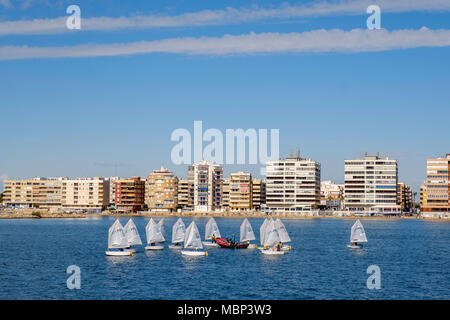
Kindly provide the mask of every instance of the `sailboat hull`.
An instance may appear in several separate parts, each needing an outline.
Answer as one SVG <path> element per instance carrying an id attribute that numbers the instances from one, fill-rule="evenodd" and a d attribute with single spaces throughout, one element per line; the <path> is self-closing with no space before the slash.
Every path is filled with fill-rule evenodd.
<path id="1" fill-rule="evenodd" d="M 283 251 L 279 251 L 271 249 L 267 249 L 265 250 L 261 250 L 262 253 L 266 255 L 283 255 L 286 253 Z"/>
<path id="2" fill-rule="evenodd" d="M 217 239 L 216 240 L 217 244 L 222 248 L 231 249 L 247 249 L 249 245 L 248 243 L 239 243 L 231 242 L 229 239 L 219 238 Z"/>
<path id="3" fill-rule="evenodd" d="M 133 256 L 133 252 L 130 250 L 125 250 L 123 251 L 107 251 L 105 252 L 107 256 Z"/>
<path id="4" fill-rule="evenodd" d="M 144 248 L 148 251 L 157 251 L 164 250 L 164 247 L 162 246 L 158 246 L 154 245 L 156 246 L 147 246 Z"/>
<path id="5" fill-rule="evenodd" d="M 179 250 L 183 249 L 183 246 L 181 245 L 171 245 L 170 244 L 169 249 Z"/>
<path id="6" fill-rule="evenodd" d="M 182 255 L 196 257 L 207 256 L 207 252 L 203 251 L 188 251 L 185 250 L 181 251 Z"/>
<path id="7" fill-rule="evenodd" d="M 348 248 L 353 249 L 362 249 L 363 247 L 363 245 L 354 245 L 351 244 L 347 245 Z"/>
<path id="8" fill-rule="evenodd" d="M 205 241 L 207 242 L 203 242 L 203 245 L 209 247 L 219 247 L 219 245 L 217 243 L 213 242 L 209 242 Z"/>

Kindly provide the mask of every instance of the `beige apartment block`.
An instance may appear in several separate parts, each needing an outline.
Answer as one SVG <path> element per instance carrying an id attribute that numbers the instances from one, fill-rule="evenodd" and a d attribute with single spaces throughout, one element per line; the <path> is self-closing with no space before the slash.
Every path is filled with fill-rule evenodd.
<path id="1" fill-rule="evenodd" d="M 341 185 L 329 180 L 327 181 L 321 181 L 321 192 L 320 190 L 321 197 L 321 206 L 327 209 L 341 209 L 343 201 L 344 195 L 344 185 Z"/>
<path id="2" fill-rule="evenodd" d="M 420 208 L 423 208 L 425 199 L 426 199 L 426 188 L 424 184 L 423 183 L 420 187 Z"/>
<path id="3" fill-rule="evenodd" d="M 102 178 L 94 177 L 96 178 L 81 178 L 64 180 L 62 183 L 61 202 L 63 209 L 80 209 L 89 211 L 100 212 L 108 207 L 110 191 L 109 184 L 109 180 Z"/>
<path id="4" fill-rule="evenodd" d="M 7 206 L 37 208 L 53 208 L 61 206 L 61 194 L 62 182 L 68 179 L 63 177 L 55 178 L 51 178 L 35 177 L 37 178 L 22 180 L 4 180 L 4 202 Z"/>
<path id="5" fill-rule="evenodd" d="M 189 210 L 193 208 L 193 186 L 192 182 L 186 179 L 179 179 L 178 182 L 178 192 L 177 197 L 178 197 L 177 201 L 179 210 L 180 209 L 187 210 Z"/>
<path id="6" fill-rule="evenodd" d="M 253 179 L 252 184 L 252 205 L 254 209 L 259 210 L 260 210 L 262 205 L 266 204 L 266 182 L 261 179 Z"/>
<path id="7" fill-rule="evenodd" d="M 341 185 L 337 184 L 332 181 L 322 181 L 321 184 L 321 198 L 322 200 L 326 199 L 331 200 L 339 200 L 343 198 L 343 192 L 344 188 L 343 185 Z"/>
<path id="8" fill-rule="evenodd" d="M 222 185 L 222 208 L 223 210 L 227 210 L 229 209 L 230 193 L 230 179 L 226 179 L 224 178 Z"/>
<path id="9" fill-rule="evenodd" d="M 165 212 L 176 212 L 178 205 L 178 178 L 171 172 L 162 166 L 161 169 L 155 171 L 148 176 L 146 183 L 146 187 L 145 202 L 149 211 L 156 212 L 154 211 Z"/>
<path id="10" fill-rule="evenodd" d="M 229 181 L 229 205 L 230 211 L 235 212 L 243 212 L 251 210 L 253 206 L 252 203 L 252 177 L 250 173 L 239 172 L 237 173 L 231 173 Z"/>
<path id="11" fill-rule="evenodd" d="M 320 185 L 321 167 L 320 163 L 310 159 L 302 158 L 297 153 L 297 156 L 291 156 L 283 160 L 271 161 L 267 162 L 266 167 L 266 211 L 273 212 L 294 213 L 304 211 L 310 211 L 317 208 L 320 204 Z"/>
<path id="12" fill-rule="evenodd" d="M 437 216 L 443 214 L 448 214 L 450 211 L 450 154 L 446 154 L 446 157 L 442 157 L 427 159 L 426 180 L 424 184 L 422 204 L 421 210 L 424 215 Z"/>

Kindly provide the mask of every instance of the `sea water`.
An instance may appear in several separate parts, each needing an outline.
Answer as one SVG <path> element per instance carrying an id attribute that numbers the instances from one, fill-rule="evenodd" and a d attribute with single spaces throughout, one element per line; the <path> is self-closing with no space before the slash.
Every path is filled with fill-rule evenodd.
<path id="1" fill-rule="evenodd" d="M 450 223 L 418 220 L 362 220 L 369 242 L 360 250 L 347 249 L 353 220 L 339 219 L 313 219 L 283 220 L 292 240 L 292 251 L 282 256 L 269 256 L 261 254 L 259 250 L 232 250 L 217 248 L 208 248 L 208 257 L 184 257 L 179 251 L 169 249 L 167 242 L 165 250 L 158 252 L 145 252 L 144 246 L 139 246 L 136 254 L 131 257 L 106 257 L 108 229 L 116 219 L 111 217 L 83 219 L 0 220 L 0 299 L 251 299 L 275 300 L 280 299 L 450 299 Z M 215 218 L 223 236 L 239 235 L 239 227 L 244 219 Z M 367 287 L 368 274 L 367 269 L 374 265 L 379 267 L 381 288 L 372 290 Z M 66 282 L 73 274 L 66 272 L 69 266 L 79 266 L 80 289 L 70 289 Z M 149 218 L 133 218 L 145 244 L 145 228 Z M 183 218 L 186 225 L 195 220 L 203 237 L 207 218 Z M 178 218 L 165 218 L 165 238 L 170 242 L 172 225 Z M 263 219 L 249 219 L 259 243 L 259 228 Z M 124 226 L 128 219 L 124 217 L 119 219 Z"/>

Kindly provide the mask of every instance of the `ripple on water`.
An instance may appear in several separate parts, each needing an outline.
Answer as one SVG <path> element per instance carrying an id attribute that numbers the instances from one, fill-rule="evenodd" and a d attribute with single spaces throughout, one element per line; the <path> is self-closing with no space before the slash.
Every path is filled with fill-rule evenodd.
<path id="1" fill-rule="evenodd" d="M 108 227 L 115 221 L 110 218 L 84 220 L 46 220 L 0 220 L 0 299 L 351 299 L 450 299 L 450 280 L 448 268 L 450 264 L 450 224 L 421 221 L 363 221 L 370 242 L 361 250 L 349 250 L 346 246 L 353 221 L 334 219 L 286 220 L 285 225 L 291 236 L 294 250 L 280 257 L 270 257 L 263 255 L 257 250 L 232 251 L 210 247 L 208 258 L 191 258 L 182 256 L 179 251 L 166 249 L 160 252 L 147 252 L 142 248 L 132 257 L 106 257 L 104 253 L 106 248 Z M 382 291 L 371 291 L 366 288 L 367 267 L 374 264 L 380 266 L 382 274 Z M 82 289 L 73 291 L 67 289 L 66 282 L 68 275 L 65 271 L 69 265 L 77 265 L 81 267 Z M 223 235 L 238 234 L 241 221 L 236 219 L 216 219 Z M 146 218 L 135 218 L 135 222 L 144 241 Z M 166 238 L 170 239 L 171 226 L 176 218 L 167 218 L 165 222 Z M 257 236 L 262 219 L 249 219 Z M 196 218 L 199 229 L 203 233 L 206 220 Z M 185 219 L 187 225 L 191 219 Z"/>

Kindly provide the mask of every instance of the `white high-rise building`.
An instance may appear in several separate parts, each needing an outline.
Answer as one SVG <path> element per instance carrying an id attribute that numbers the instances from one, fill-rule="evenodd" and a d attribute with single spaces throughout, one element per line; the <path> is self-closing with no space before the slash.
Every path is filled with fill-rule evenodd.
<path id="1" fill-rule="evenodd" d="M 320 185 L 321 167 L 320 163 L 309 159 L 302 158 L 298 155 L 289 157 L 284 160 L 271 161 L 266 163 L 266 207 L 269 212 L 290 212 L 307 211 L 318 208 L 320 201 Z"/>
<path id="2" fill-rule="evenodd" d="M 351 211 L 366 213 L 397 213 L 401 212 L 401 206 L 397 204 L 397 192 L 398 172 L 397 161 L 386 158 L 379 158 L 379 156 L 371 156 L 366 154 L 364 159 L 349 160 L 345 160 L 345 192 L 344 190 L 345 207 Z"/>
<path id="3" fill-rule="evenodd" d="M 193 186 L 193 202 L 194 210 L 200 212 L 204 212 L 221 209 L 222 203 L 222 193 L 223 173 L 223 169 L 221 165 L 211 164 L 205 161 L 189 166 L 188 173 L 188 180 L 190 180 Z"/>

